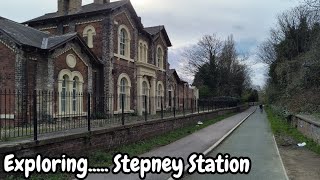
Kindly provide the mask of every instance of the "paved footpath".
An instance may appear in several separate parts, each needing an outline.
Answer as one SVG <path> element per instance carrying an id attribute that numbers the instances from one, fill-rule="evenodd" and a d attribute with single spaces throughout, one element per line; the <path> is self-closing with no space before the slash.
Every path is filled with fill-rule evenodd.
<path id="1" fill-rule="evenodd" d="M 233 128 L 256 109 L 253 107 L 242 113 L 235 115 L 201 130 L 197 132 L 166 146 L 161 147 L 153 150 L 145 154 L 141 155 L 141 157 L 150 157 L 154 156 L 159 157 L 171 156 L 172 157 L 182 157 L 186 162 L 189 155 L 194 152 L 203 152 L 218 141 L 229 131 Z M 138 180 L 139 178 L 138 174 L 132 174 L 128 175 L 122 174 L 115 175 L 109 174 L 90 174 L 86 179 L 93 180 Z M 167 180 L 170 176 L 170 174 L 158 174 L 160 175 L 152 174 L 148 174 L 146 179 L 155 180 Z"/>
<path id="2" fill-rule="evenodd" d="M 247 175 L 230 175 L 232 174 L 224 175 L 202 175 L 196 174 L 185 177 L 184 179 L 189 180 L 210 180 L 208 179 L 222 180 L 286 180 L 285 170 L 284 170 L 273 136 L 272 132 L 270 127 L 265 113 L 261 113 L 258 109 L 254 114 L 247 119 L 239 128 L 218 147 L 212 152 L 207 155 L 215 158 L 217 153 L 228 153 L 232 156 L 241 156 L 250 157 L 252 161 L 252 165 L 251 172 Z"/>

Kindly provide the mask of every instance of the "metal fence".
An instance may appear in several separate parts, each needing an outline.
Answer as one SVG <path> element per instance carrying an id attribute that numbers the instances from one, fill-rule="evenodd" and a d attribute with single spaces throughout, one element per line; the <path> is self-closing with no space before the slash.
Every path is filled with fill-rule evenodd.
<path id="1" fill-rule="evenodd" d="M 190 114 L 199 113 L 215 110 L 220 108 L 233 107 L 238 105 L 239 101 L 233 98 L 229 98 L 225 97 L 200 99 L 175 97 L 171 98 L 142 96 L 130 96 L 122 95 L 114 97 L 97 96 L 93 94 L 81 93 L 60 93 L 39 91 L 27 92 L 16 92 L 8 90 L 0 91 L 0 141 L 9 141 L 18 138 L 33 137 L 36 141 L 40 135 L 48 135 L 65 133 L 66 131 L 71 132 L 79 132 L 90 131 L 94 128 L 105 128 L 124 125 L 137 122 L 149 121 L 158 119 L 173 118 Z"/>

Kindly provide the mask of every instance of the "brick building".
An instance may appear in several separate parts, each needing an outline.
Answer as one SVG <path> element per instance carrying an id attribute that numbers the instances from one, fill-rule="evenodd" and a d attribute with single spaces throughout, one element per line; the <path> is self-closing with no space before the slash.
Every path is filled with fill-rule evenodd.
<path id="1" fill-rule="evenodd" d="M 196 108 L 197 104 L 197 100 L 199 99 L 199 92 L 197 88 L 189 85 L 187 82 L 181 79 L 175 69 L 169 69 L 168 72 L 168 95 L 167 106 L 168 108 L 172 108 L 175 103 L 177 109 L 182 109 L 184 105 L 186 109 L 195 108 Z"/>
<path id="2" fill-rule="evenodd" d="M 197 99 L 197 90 L 189 87 L 186 82 L 182 81 L 174 70 L 169 70 L 168 57 L 168 48 L 172 46 L 168 35 L 164 26 L 144 27 L 140 18 L 136 13 L 130 1 L 126 0 L 111 2 L 107 0 L 95 0 L 90 4 L 82 6 L 82 0 L 58 0 L 58 8 L 57 12 L 46 14 L 21 24 L 2 18 L 0 20 L 0 59 L 1 65 L 0 80 L 1 89 L 12 89 L 16 91 L 26 92 L 35 90 L 52 91 L 60 94 L 56 97 L 45 102 L 55 103 L 54 110 L 56 114 L 62 113 L 67 114 L 75 111 L 86 112 L 86 101 L 80 97 L 65 96 L 66 92 L 91 93 L 95 99 L 95 103 L 109 113 L 118 114 L 123 110 L 127 113 L 136 113 L 140 115 L 146 110 L 152 115 L 161 109 L 161 103 L 167 108 L 172 108 L 174 97 Z M 9 114 L 14 115 L 17 111 L 13 103 Z M 1 103 L 7 103 L 3 99 Z M 177 105 L 181 104 L 179 99 Z M 145 97 L 147 95 L 147 103 Z"/>
<path id="3" fill-rule="evenodd" d="M 0 101 L 1 117 L 4 116 L 14 118 L 19 113 L 24 113 L 28 104 L 22 105 L 29 100 L 27 95 L 31 94 L 35 90 L 40 90 L 44 92 L 53 91 L 60 92 L 60 96 L 46 100 L 46 103 L 53 101 L 57 102 L 54 110 L 57 115 L 62 115 L 70 108 L 69 113 L 76 111 L 80 113 L 84 112 L 86 106 L 81 98 L 68 100 L 63 92 L 68 90 L 79 93 L 88 92 L 93 93 L 98 81 L 96 78 L 100 76 L 102 64 L 95 54 L 88 48 L 85 41 L 76 33 L 71 33 L 55 36 L 50 35 L 37 30 L 17 23 L 4 18 L 0 18 L 0 60 L 1 64 L 0 77 L 1 92 Z M 18 96 L 18 94 L 24 94 L 24 96 Z M 45 103 L 42 108 L 46 108 Z M 23 105 L 25 110 L 21 110 Z M 6 96 L 2 95 L 6 92 Z"/>

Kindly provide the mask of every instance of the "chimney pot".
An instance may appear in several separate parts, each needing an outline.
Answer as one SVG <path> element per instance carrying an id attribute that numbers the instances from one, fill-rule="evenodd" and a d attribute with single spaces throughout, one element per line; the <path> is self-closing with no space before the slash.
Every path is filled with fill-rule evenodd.
<path id="1" fill-rule="evenodd" d="M 78 12 L 81 8 L 82 4 L 82 0 L 58 0 L 58 12 L 60 16 L 71 14 Z"/>

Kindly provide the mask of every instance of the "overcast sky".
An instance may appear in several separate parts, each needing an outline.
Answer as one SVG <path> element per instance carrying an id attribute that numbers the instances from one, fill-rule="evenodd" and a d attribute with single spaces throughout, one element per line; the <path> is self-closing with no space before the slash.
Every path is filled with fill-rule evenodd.
<path id="1" fill-rule="evenodd" d="M 270 28 L 276 24 L 276 16 L 280 13 L 297 5 L 299 0 L 130 0 L 140 17 L 141 15 L 144 26 L 165 25 L 173 45 L 169 54 L 169 60 L 172 68 L 176 68 L 181 76 L 188 81 L 192 81 L 192 77 L 184 76 L 182 68 L 185 63 L 180 55 L 184 48 L 196 43 L 203 35 L 215 33 L 222 38 L 226 38 L 229 34 L 233 34 L 237 44 L 237 49 L 242 52 L 250 55 L 248 63 L 252 71 L 252 80 L 255 85 L 264 85 L 265 81 L 266 66 L 260 63 L 256 63 L 255 53 L 257 45 L 268 36 Z M 46 13 L 57 11 L 57 0 L 12 0 L 8 1 L 0 0 L 0 15 L 15 21 L 22 22 L 37 17 Z M 83 4 L 93 3 L 93 0 L 83 0 Z"/>

